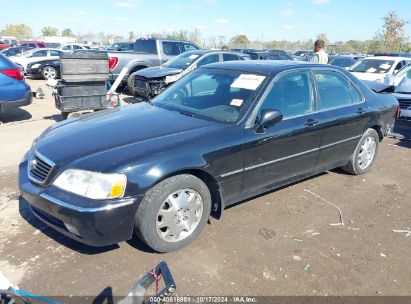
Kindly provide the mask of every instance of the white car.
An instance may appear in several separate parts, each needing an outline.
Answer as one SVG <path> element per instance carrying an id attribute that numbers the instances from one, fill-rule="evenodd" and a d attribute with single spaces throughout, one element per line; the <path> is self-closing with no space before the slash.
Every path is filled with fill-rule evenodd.
<path id="1" fill-rule="evenodd" d="M 63 45 L 60 49 L 65 52 L 69 52 L 80 49 L 88 49 L 83 46 L 79 44 L 65 44 L 67 45 Z"/>
<path id="2" fill-rule="evenodd" d="M 405 66 L 411 62 L 411 58 L 401 57 L 379 56 L 373 57 L 367 57 L 358 62 L 352 66 L 349 70 L 351 73 L 361 80 L 374 81 L 381 83 L 385 83 L 389 77 L 393 75 Z"/>
<path id="3" fill-rule="evenodd" d="M 58 49 L 44 48 L 37 48 L 30 50 L 16 56 L 9 57 L 9 59 L 22 67 L 24 72 L 26 71 L 27 67 L 28 64 L 36 61 L 52 59 L 58 59 L 64 52 Z"/>
<path id="4" fill-rule="evenodd" d="M 411 64 L 408 64 L 408 65 L 404 67 L 392 76 L 386 76 L 384 83 L 396 87 L 399 85 L 404 78 L 408 78 L 411 79 Z"/>

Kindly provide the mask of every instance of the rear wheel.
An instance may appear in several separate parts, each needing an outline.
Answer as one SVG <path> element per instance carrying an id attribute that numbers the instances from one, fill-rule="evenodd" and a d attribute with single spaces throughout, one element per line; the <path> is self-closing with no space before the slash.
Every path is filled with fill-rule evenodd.
<path id="1" fill-rule="evenodd" d="M 373 164 L 376 158 L 378 153 L 379 143 L 379 134 L 373 129 L 368 129 L 364 134 L 358 144 L 353 154 L 350 159 L 349 163 L 345 166 L 341 168 L 350 174 L 359 175 L 366 173 L 371 170 Z"/>
<path id="2" fill-rule="evenodd" d="M 45 66 L 42 70 L 42 75 L 43 79 L 47 80 L 50 79 L 56 79 L 57 77 L 57 70 L 54 68 L 50 66 Z"/>
<path id="3" fill-rule="evenodd" d="M 206 224 L 211 211 L 211 196 L 208 188 L 202 181 L 193 175 L 184 174 L 171 177 L 161 182 L 148 191 L 139 207 L 135 216 L 135 229 L 138 237 L 150 247 L 159 252 L 169 252 L 177 250 L 191 243 L 201 232 L 204 228 Z"/>

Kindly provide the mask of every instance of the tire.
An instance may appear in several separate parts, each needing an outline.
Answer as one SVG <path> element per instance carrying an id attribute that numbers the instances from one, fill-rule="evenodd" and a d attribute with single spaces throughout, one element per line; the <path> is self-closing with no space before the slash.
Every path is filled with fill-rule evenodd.
<path id="1" fill-rule="evenodd" d="M 54 68 L 50 66 L 45 66 L 42 70 L 41 74 L 43 79 L 45 80 L 52 79 L 56 79 L 58 75 L 57 70 Z"/>
<path id="2" fill-rule="evenodd" d="M 135 218 L 135 231 L 138 237 L 146 244 L 154 250 L 158 252 L 170 252 L 175 251 L 189 244 L 201 233 L 205 226 L 211 212 L 211 197 L 209 189 L 203 181 L 192 175 L 184 174 L 171 177 L 157 184 L 147 192 L 136 213 Z M 200 212 L 200 206 L 202 206 L 202 212 Z"/>
<path id="3" fill-rule="evenodd" d="M 138 96 L 137 92 L 134 87 L 134 83 L 135 77 L 138 71 L 134 71 L 134 72 L 130 74 L 127 80 L 127 88 L 129 92 L 131 95 L 136 97 Z"/>
<path id="4" fill-rule="evenodd" d="M 66 120 L 68 117 L 70 113 L 68 112 L 61 112 L 61 116 L 62 120 Z"/>
<path id="5" fill-rule="evenodd" d="M 373 165 L 378 154 L 379 146 L 379 134 L 373 129 L 367 129 L 360 140 L 353 154 L 350 158 L 349 163 L 341 168 L 345 171 L 351 174 L 355 175 L 359 175 L 364 174 L 370 171 Z"/>

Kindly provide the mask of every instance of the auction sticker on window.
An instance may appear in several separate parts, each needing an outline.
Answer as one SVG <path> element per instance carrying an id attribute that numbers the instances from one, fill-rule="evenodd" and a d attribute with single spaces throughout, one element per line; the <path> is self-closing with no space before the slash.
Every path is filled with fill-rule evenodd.
<path id="1" fill-rule="evenodd" d="M 243 105 L 243 100 L 241 99 L 232 99 L 232 101 L 230 103 L 231 106 L 241 107 L 242 103 Z"/>
<path id="2" fill-rule="evenodd" d="M 256 90 L 264 80 L 265 76 L 256 75 L 248 74 L 241 74 L 231 85 L 232 88 L 236 88 L 252 90 Z"/>

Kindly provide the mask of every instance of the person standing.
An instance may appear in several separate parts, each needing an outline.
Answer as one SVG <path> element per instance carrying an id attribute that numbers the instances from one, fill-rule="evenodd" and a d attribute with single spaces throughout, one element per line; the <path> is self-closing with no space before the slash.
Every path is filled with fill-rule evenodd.
<path id="1" fill-rule="evenodd" d="M 314 46 L 314 51 L 315 53 L 313 57 L 312 57 L 310 61 L 314 63 L 327 64 L 328 64 L 328 55 L 325 50 L 325 44 L 324 40 L 319 39 L 315 41 Z"/>

